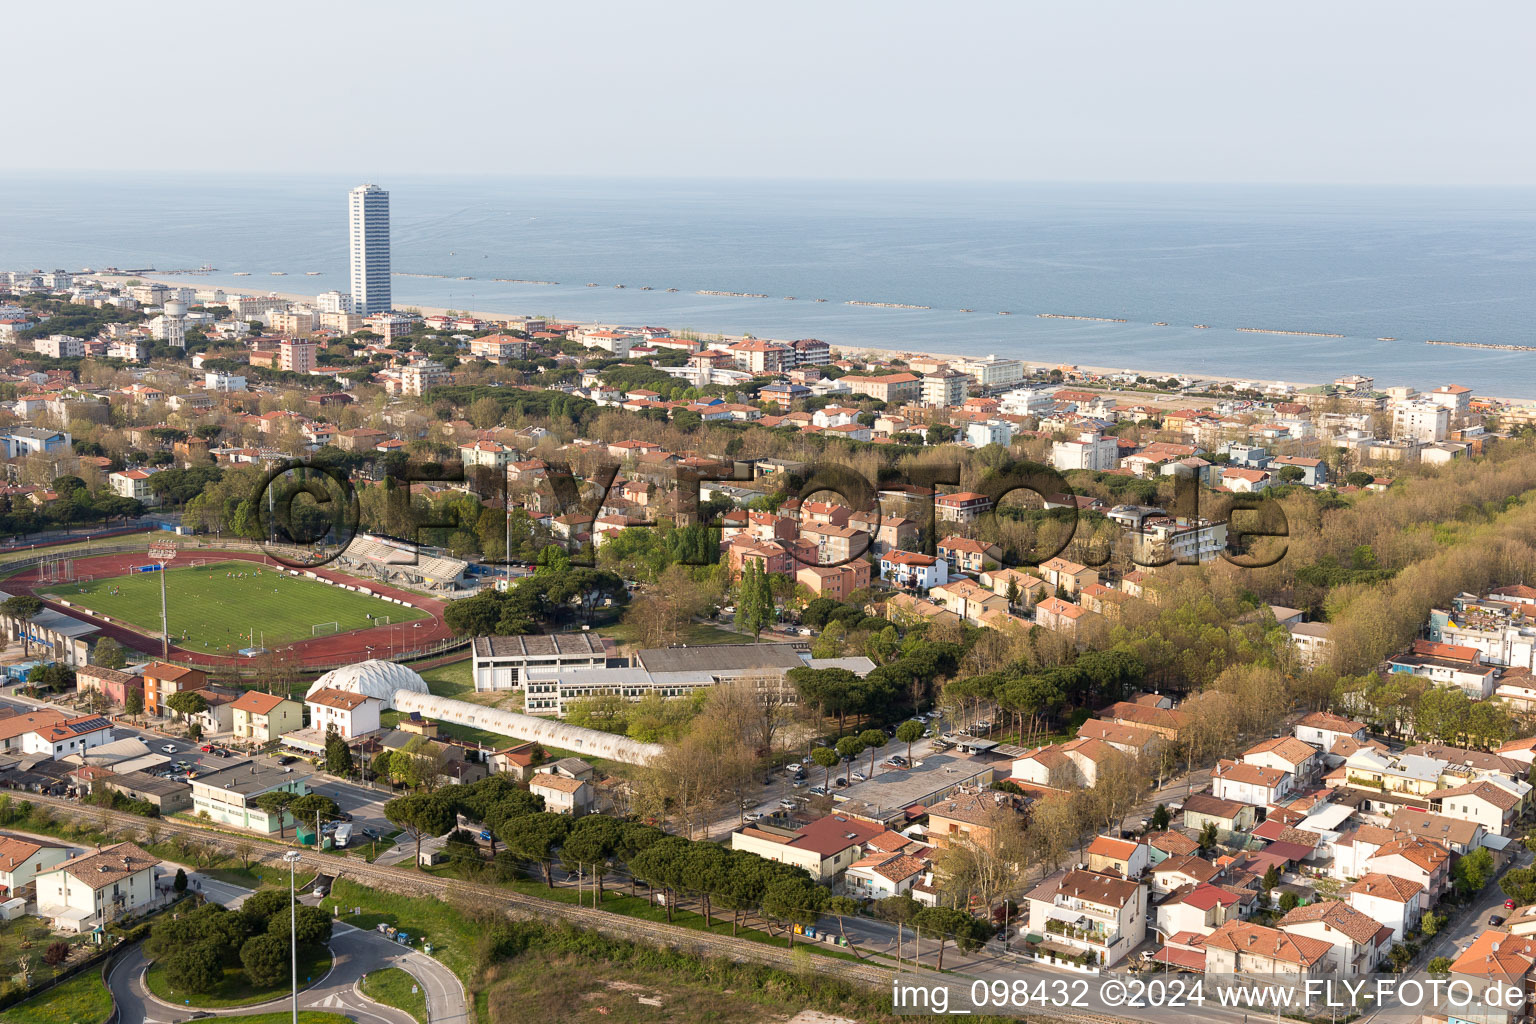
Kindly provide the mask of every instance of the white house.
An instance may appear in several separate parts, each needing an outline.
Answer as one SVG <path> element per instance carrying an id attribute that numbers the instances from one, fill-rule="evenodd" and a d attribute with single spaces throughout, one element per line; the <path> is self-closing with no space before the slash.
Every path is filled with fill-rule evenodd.
<path id="1" fill-rule="evenodd" d="M 149 486 L 149 482 L 155 473 L 145 469 L 130 469 L 110 474 L 109 481 L 113 491 L 117 496 L 138 500 L 147 504 L 152 502 L 155 497 Z"/>
<path id="2" fill-rule="evenodd" d="M 1493 835 L 1509 835 L 1520 810 L 1524 797 L 1532 789 L 1527 782 L 1485 778 L 1456 787 L 1437 790 L 1429 794 L 1431 809 L 1441 816 L 1474 823 Z"/>
<path id="3" fill-rule="evenodd" d="M 86 716 L 42 725 L 21 736 L 21 750 L 27 754 L 42 754 L 54 759 L 80 753 L 99 745 L 112 742 L 114 737 L 110 720 L 102 716 Z"/>
<path id="4" fill-rule="evenodd" d="M 849 895 L 862 900 L 882 899 L 908 892 L 921 880 L 927 867 L 926 862 L 914 856 L 898 852 L 875 852 L 851 864 L 845 874 L 845 888 Z"/>
<path id="5" fill-rule="evenodd" d="M 353 692 L 324 687 L 308 695 L 305 701 L 310 711 L 310 729 L 323 736 L 333 729 L 345 740 L 352 740 L 381 730 L 380 713 L 384 703 L 381 699 Z"/>
<path id="6" fill-rule="evenodd" d="M 9 899 L 21 888 L 32 883 L 38 873 L 50 869 L 68 858 L 69 854 L 67 847 L 36 839 L 0 834 L 0 896 Z"/>
<path id="7" fill-rule="evenodd" d="M 1294 737 L 1312 745 L 1326 753 L 1332 750 L 1337 741 L 1347 738 L 1363 744 L 1367 738 L 1367 730 L 1364 724 L 1325 712 L 1313 712 L 1300 719 L 1294 727 Z"/>
<path id="8" fill-rule="evenodd" d="M 1393 941 L 1400 941 L 1405 933 L 1415 930 L 1424 907 L 1425 890 L 1422 884 L 1413 880 L 1380 873 L 1366 874 L 1344 892 L 1349 905 L 1391 929 Z"/>
<path id="9" fill-rule="evenodd" d="M 545 811 L 578 816 L 588 813 L 593 801 L 592 787 L 587 781 L 545 771 L 535 773 L 529 783 L 529 789 L 532 794 L 543 798 Z"/>
<path id="10" fill-rule="evenodd" d="M 1261 742 L 1243 753 L 1242 763 L 1289 772 L 1298 783 L 1303 783 L 1321 774 L 1323 764 L 1321 752 L 1305 742 L 1294 737 L 1283 736 Z"/>
<path id="11" fill-rule="evenodd" d="M 1026 899 L 1029 909 L 1028 928 L 1053 942 L 1097 955 L 1103 965 L 1113 966 L 1144 940 L 1147 922 L 1147 889 L 1137 882 L 1084 870 L 1071 870 L 1051 875 L 1028 893 Z"/>
<path id="12" fill-rule="evenodd" d="M 54 867 L 37 873 L 35 877 L 39 917 L 47 918 L 55 929 L 79 933 L 108 923 L 154 902 L 156 898 L 155 869 L 161 862 L 133 843 L 125 842 L 106 847 L 95 853 L 66 860 Z"/>
<path id="13" fill-rule="evenodd" d="M 1290 792 L 1293 778 L 1290 772 L 1279 769 L 1225 760 L 1220 760 L 1213 771 L 1211 783 L 1213 795 L 1220 799 L 1263 807 L 1280 801 Z"/>
<path id="14" fill-rule="evenodd" d="M 1393 941 L 1393 929 L 1351 905 L 1337 900 L 1325 900 L 1292 909 L 1277 925 L 1281 932 L 1327 942 L 1333 947 L 1330 956 L 1333 974 L 1341 976 L 1365 974 L 1374 971 L 1385 957 Z"/>
<path id="15" fill-rule="evenodd" d="M 896 549 L 881 556 L 880 567 L 881 578 L 900 586 L 925 591 L 948 582 L 948 567 L 946 561 L 932 556 Z"/>

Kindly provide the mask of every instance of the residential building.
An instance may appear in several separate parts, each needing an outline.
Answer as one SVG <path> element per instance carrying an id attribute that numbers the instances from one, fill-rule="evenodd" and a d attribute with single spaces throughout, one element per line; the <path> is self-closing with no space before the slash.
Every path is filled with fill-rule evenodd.
<path id="1" fill-rule="evenodd" d="M 889 832 L 883 825 L 841 814 L 831 814 L 795 830 L 764 822 L 745 826 L 732 833 L 731 848 L 755 853 L 764 858 L 804 868 L 817 881 L 831 883 L 862 856 L 870 843 Z"/>
<path id="2" fill-rule="evenodd" d="M 1205 938 L 1206 972 L 1212 974 L 1285 974 L 1306 977 L 1325 976 L 1331 971 L 1332 943 L 1323 940 L 1231 919 Z"/>
<path id="3" fill-rule="evenodd" d="M 1075 634 L 1078 624 L 1087 613 L 1086 608 L 1053 596 L 1040 600 L 1034 607 L 1035 622 L 1043 628 L 1062 633 Z"/>
<path id="4" fill-rule="evenodd" d="M 379 698 L 329 687 L 324 687 L 309 693 L 304 700 L 310 714 L 310 729 L 323 736 L 334 730 L 342 739 L 350 741 L 378 732 L 380 728 L 380 713 L 385 702 Z"/>
<path id="5" fill-rule="evenodd" d="M 297 700 L 252 690 L 244 693 L 231 705 L 233 717 L 232 730 L 235 737 L 264 745 L 275 742 L 287 733 L 299 730 L 303 723 L 303 707 Z"/>
<path id="6" fill-rule="evenodd" d="M 935 557 L 904 550 L 893 549 L 880 557 L 880 577 L 896 586 L 924 592 L 948 581 L 948 567 L 946 562 Z"/>
<path id="7" fill-rule="evenodd" d="M 923 378 L 908 372 L 899 372 L 883 376 L 864 376 L 846 375 L 839 379 L 854 393 L 863 394 L 891 405 L 896 405 L 920 399 Z"/>
<path id="8" fill-rule="evenodd" d="M 142 695 L 143 681 L 140 676 L 96 665 L 81 665 L 76 670 L 76 686 L 80 693 L 99 693 L 112 704 L 118 706 L 126 705 L 129 693 L 136 691 Z"/>
<path id="9" fill-rule="evenodd" d="M 87 932 L 151 905 L 158 897 L 155 881 L 159 860 L 130 841 L 105 847 L 96 852 L 69 859 L 35 874 L 38 915 L 48 920 L 55 929 L 76 933 Z"/>
<path id="10" fill-rule="evenodd" d="M 1312 712 L 1300 719 L 1293 728 L 1295 737 L 1326 752 L 1330 752 L 1338 740 L 1348 739 L 1362 744 L 1367 738 L 1366 725 L 1326 712 Z"/>
<path id="11" fill-rule="evenodd" d="M 1393 942 L 1393 929 L 1347 903 L 1336 900 L 1324 900 L 1295 908 L 1285 915 L 1278 924 L 1278 930 L 1289 935 L 1305 937 L 1330 944 L 1333 948 L 1330 954 L 1331 972 L 1336 976 L 1362 975 L 1375 971 L 1385 958 Z"/>
<path id="12" fill-rule="evenodd" d="M 1343 891 L 1344 897 L 1351 906 L 1391 929 L 1393 941 L 1402 941 L 1406 934 L 1416 930 L 1423 910 L 1428 908 L 1425 886 L 1418 881 L 1381 873 L 1367 873 Z"/>
<path id="13" fill-rule="evenodd" d="M 485 337 L 472 339 L 469 344 L 471 355 L 498 364 L 519 360 L 526 357 L 530 345 L 528 341 L 503 334 L 498 334 Z"/>
<path id="14" fill-rule="evenodd" d="M 749 339 L 731 345 L 728 350 L 734 359 L 737 369 L 756 375 L 780 373 L 786 368 L 786 362 L 793 362 L 792 350 L 786 346 L 775 342 L 753 339 Z"/>
<path id="15" fill-rule="evenodd" d="M 299 373 L 311 373 L 316 367 L 316 354 L 318 347 L 315 342 L 301 339 L 285 338 L 279 343 L 279 352 L 278 369 Z"/>
<path id="16" fill-rule="evenodd" d="M 1002 555 L 1001 550 L 997 545 L 959 536 L 949 536 L 940 541 L 937 546 L 938 554 L 948 563 L 950 575 L 961 573 L 975 575 L 990 567 L 1000 564 Z"/>
<path id="17" fill-rule="evenodd" d="M 1095 872 L 1114 874 L 1130 879 L 1139 878 L 1150 866 L 1150 848 L 1142 843 L 1101 834 L 1095 837 L 1086 849 L 1088 869 Z"/>
<path id="18" fill-rule="evenodd" d="M 20 751 L 25 754 L 43 755 L 56 760 L 72 754 L 80 754 L 90 749 L 113 741 L 114 735 L 110 719 L 99 715 L 91 715 L 40 724 L 20 737 Z"/>
<path id="19" fill-rule="evenodd" d="M 1420 398 L 1411 401 L 1396 403 L 1392 406 L 1392 438 L 1396 440 L 1409 440 L 1427 443 L 1444 441 L 1448 437 L 1452 420 L 1451 409 L 1427 398 Z"/>
<path id="20" fill-rule="evenodd" d="M 1024 368 L 1022 361 L 991 354 L 984 357 L 955 360 L 953 364 L 957 369 L 971 377 L 986 391 L 995 391 L 1014 386 L 1022 381 Z"/>
<path id="21" fill-rule="evenodd" d="M 919 400 L 925 406 L 944 408 L 960 406 L 966 399 L 967 386 L 970 380 L 967 374 L 948 369 L 940 369 L 924 375 L 920 383 Z"/>
<path id="22" fill-rule="evenodd" d="M 544 770 L 538 770 L 529 781 L 529 789 L 532 794 L 543 798 L 545 811 L 578 816 L 590 812 L 593 802 L 593 789 L 588 781 L 567 776 Z"/>
<path id="23" fill-rule="evenodd" d="M 158 662 L 149 665 L 143 670 L 145 709 L 147 714 L 163 716 L 169 713 L 167 699 L 179 692 L 204 689 L 207 685 L 207 675 L 201 670 Z"/>
<path id="24" fill-rule="evenodd" d="M 420 396 L 426 391 L 447 380 L 448 374 L 443 364 L 430 360 L 422 360 L 400 368 L 400 387 L 402 395 L 411 396 Z"/>
<path id="25" fill-rule="evenodd" d="M 16 426 L 0 434 L 0 441 L 4 447 L 4 457 L 10 459 L 41 453 L 72 451 L 72 436 L 67 432 L 36 427 Z"/>
<path id="26" fill-rule="evenodd" d="M 1304 786 L 1322 774 L 1323 756 L 1321 751 L 1292 736 L 1282 736 L 1261 742 L 1245 751 L 1242 756 L 1243 763 L 1288 772 L 1294 777 L 1295 786 Z"/>
<path id="27" fill-rule="evenodd" d="M 513 462 L 519 454 L 516 450 L 493 440 L 479 440 L 459 445 L 458 449 L 460 458 L 465 468 L 477 468 L 502 469 Z"/>
<path id="28" fill-rule="evenodd" d="M 1084 587 L 1099 581 L 1097 570 L 1059 557 L 1055 557 L 1041 564 L 1036 571 L 1050 587 L 1059 589 L 1069 596 L 1075 594 Z"/>
<path id="29" fill-rule="evenodd" d="M 934 498 L 935 515 L 939 521 L 963 524 L 973 523 L 992 508 L 992 498 L 975 492 L 957 492 L 949 494 L 940 494 Z"/>
<path id="30" fill-rule="evenodd" d="M 292 825 L 294 820 L 286 811 L 269 814 L 255 803 L 264 794 L 281 790 L 301 797 L 309 792 L 310 775 L 277 765 L 246 760 L 192 780 L 194 814 L 201 816 L 205 814 L 214 824 L 228 825 L 267 834 Z"/>
<path id="31" fill-rule="evenodd" d="M 1210 824 L 1215 824 L 1220 831 L 1226 833 L 1250 830 L 1256 821 L 1258 808 L 1253 805 L 1230 799 L 1224 799 L 1201 793 L 1189 795 L 1184 801 L 1184 823 L 1187 828 L 1201 830 Z"/>
<path id="32" fill-rule="evenodd" d="M 866 855 L 849 866 L 844 877 L 845 890 L 850 895 L 859 900 L 879 900 L 909 892 L 921 881 L 930 864 L 925 859 L 903 852 L 877 851 Z"/>
<path id="33" fill-rule="evenodd" d="M 353 300 L 350 294 L 334 290 L 317 295 L 315 307 L 320 314 L 351 314 L 355 313 Z"/>
<path id="34" fill-rule="evenodd" d="M 1117 468 L 1119 461 L 1118 439 L 1113 436 L 1106 436 L 1095 431 L 1084 431 L 1074 438 L 1052 443 L 1052 464 L 1060 473 L 1075 470 L 1103 471 Z"/>
<path id="35" fill-rule="evenodd" d="M 149 481 L 154 475 L 153 471 L 142 469 L 130 469 L 111 473 L 108 478 L 111 489 L 118 496 L 137 500 L 145 504 L 157 503 L 157 496 L 150 490 Z"/>
<path id="36" fill-rule="evenodd" d="M 376 185 L 366 184 L 349 191 L 350 292 L 354 311 L 363 317 L 392 309 L 389 193 Z"/>
<path id="37" fill-rule="evenodd" d="M 1112 968 L 1144 940 L 1147 922 L 1147 889 L 1140 884 L 1126 879 L 1086 870 L 1070 870 L 1050 876 L 1026 895 L 1029 929 L 1046 937 L 1047 942 L 1078 953 L 1085 952 L 1095 955 L 1102 965 Z"/>
<path id="38" fill-rule="evenodd" d="M 1220 759 L 1212 773 L 1211 782 L 1212 793 L 1218 799 L 1235 801 L 1263 807 L 1280 801 L 1291 792 L 1295 777 L 1288 771 Z"/>
<path id="39" fill-rule="evenodd" d="M 37 874 L 50 869 L 69 858 L 69 848 L 41 839 L 0 833 L 0 895 L 5 899 L 15 898 L 19 891 L 32 885 Z"/>

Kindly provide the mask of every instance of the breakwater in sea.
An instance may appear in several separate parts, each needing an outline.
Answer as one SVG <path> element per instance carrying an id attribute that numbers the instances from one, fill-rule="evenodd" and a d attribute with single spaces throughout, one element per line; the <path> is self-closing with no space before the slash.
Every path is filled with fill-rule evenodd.
<path id="1" fill-rule="evenodd" d="M 1342 338 L 1346 336 L 1338 333 L 1312 332 L 1243 327 L 1238 327 L 1236 331 L 1248 333 L 1257 333 L 1305 337 Z"/>
<path id="2" fill-rule="evenodd" d="M 1446 341 L 1442 340 L 1426 340 L 1424 344 L 1434 346 L 1444 346 L 1501 351 L 1536 351 L 1536 346 L 1471 342 Z"/>

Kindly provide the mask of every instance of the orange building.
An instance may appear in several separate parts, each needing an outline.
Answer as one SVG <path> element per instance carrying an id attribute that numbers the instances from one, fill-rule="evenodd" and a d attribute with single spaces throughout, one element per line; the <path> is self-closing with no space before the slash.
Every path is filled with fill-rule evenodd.
<path id="1" fill-rule="evenodd" d="M 157 715 L 165 714 L 165 701 L 175 693 L 202 689 L 207 686 L 207 675 L 200 670 L 157 662 L 147 666 L 143 673 L 145 712 Z"/>

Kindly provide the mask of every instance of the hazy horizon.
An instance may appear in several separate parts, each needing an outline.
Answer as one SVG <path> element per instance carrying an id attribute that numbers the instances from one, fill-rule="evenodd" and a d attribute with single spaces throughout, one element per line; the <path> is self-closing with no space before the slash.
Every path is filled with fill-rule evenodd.
<path id="1" fill-rule="evenodd" d="M 163 0 L 149 9 L 82 0 L 67 20 L 34 4 L 7 13 L 13 81 L 45 84 L 54 121 L 0 156 L 0 172 L 339 174 L 360 181 L 412 174 L 542 176 L 649 179 L 1286 185 L 1525 186 L 1536 184 L 1536 146 L 1517 116 L 1536 96 L 1528 66 L 1536 9 L 1484 3 L 1447 8 L 1425 2 L 1300 3 L 1277 9 L 1200 0 L 1169 6 L 1114 0 L 1072 5 L 975 3 L 943 9 L 912 2 L 823 4 L 792 0 L 765 10 L 678 0 L 659 9 L 614 3 L 507 7 L 477 0 L 433 9 L 394 0 L 366 4 L 306 5 L 280 0 L 257 9 Z"/>

